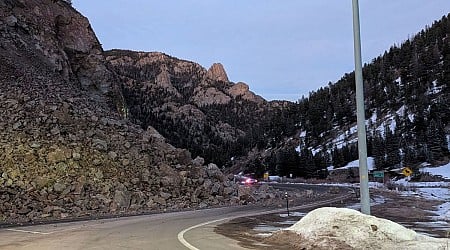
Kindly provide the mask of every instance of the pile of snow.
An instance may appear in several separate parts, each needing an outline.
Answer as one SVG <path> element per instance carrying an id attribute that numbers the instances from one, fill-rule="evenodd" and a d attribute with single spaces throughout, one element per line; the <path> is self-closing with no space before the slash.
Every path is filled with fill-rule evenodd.
<path id="1" fill-rule="evenodd" d="M 447 164 L 439 167 L 432 168 L 430 167 L 423 168 L 419 171 L 423 172 L 427 172 L 433 175 L 437 176 L 441 176 L 445 179 L 450 179 L 450 163 Z"/>
<path id="2" fill-rule="evenodd" d="M 439 249 L 446 249 L 448 239 L 440 239 L 418 234 L 414 231 L 388 220 L 366 215 L 352 209 L 342 208 L 323 207 L 312 211 L 295 224 L 287 229 L 275 233 L 274 238 L 278 234 L 283 235 L 283 231 L 291 232 L 289 237 L 296 236 L 302 239 L 300 245 L 306 249 L 409 249 L 426 250 Z M 299 239 L 291 239 L 293 243 Z"/>

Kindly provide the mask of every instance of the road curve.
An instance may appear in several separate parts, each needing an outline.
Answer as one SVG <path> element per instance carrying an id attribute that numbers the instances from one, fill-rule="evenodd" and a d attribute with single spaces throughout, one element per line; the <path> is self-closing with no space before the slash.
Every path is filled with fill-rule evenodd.
<path id="1" fill-rule="evenodd" d="M 100 220 L 34 226 L 0 229 L 0 249 L 31 249 L 35 250 L 46 249 L 152 249 L 160 250 L 173 249 L 243 249 L 233 240 L 218 234 L 214 233 L 214 226 L 234 218 L 284 211 L 284 209 L 271 209 L 252 206 L 241 206 L 170 213 Z M 298 209 L 318 206 L 347 198 L 348 194 L 332 200 L 290 208 Z"/>

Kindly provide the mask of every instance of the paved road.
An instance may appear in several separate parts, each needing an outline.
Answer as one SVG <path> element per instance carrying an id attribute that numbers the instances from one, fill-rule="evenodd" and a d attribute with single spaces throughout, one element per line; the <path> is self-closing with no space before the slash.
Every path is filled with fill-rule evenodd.
<path id="1" fill-rule="evenodd" d="M 0 229 L 0 249 L 28 249 L 32 250 L 49 249 L 151 249 L 159 250 L 172 249 L 189 249 L 185 246 L 192 246 L 191 249 L 243 249 L 238 246 L 236 241 L 214 233 L 214 226 L 224 222 L 228 219 L 238 217 L 248 216 L 270 212 L 268 208 L 246 207 L 232 207 L 160 214 L 131 217 L 79 222 L 24 227 L 4 229 Z"/>
<path id="2" fill-rule="evenodd" d="M 109 249 L 187 249 L 177 240 L 177 234 L 183 230 L 197 224 L 218 219 L 223 216 L 244 214 L 241 208 L 221 208 L 219 209 L 201 210 L 184 212 L 161 214 L 104 220 L 35 226 L 0 230 L 0 249 L 37 249 Z M 218 237 L 220 241 L 214 241 L 233 246 L 234 242 L 228 240 L 227 238 L 214 235 L 214 237 Z M 191 232 L 186 232 L 186 238 L 190 237 Z M 203 238 L 208 235 L 202 235 Z M 229 247 L 225 249 L 233 249 Z"/>

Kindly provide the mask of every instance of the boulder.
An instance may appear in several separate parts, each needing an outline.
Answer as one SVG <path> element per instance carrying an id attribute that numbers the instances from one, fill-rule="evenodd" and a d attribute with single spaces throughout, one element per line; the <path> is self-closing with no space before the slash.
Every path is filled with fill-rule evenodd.
<path id="1" fill-rule="evenodd" d="M 225 178 L 225 177 L 217 165 L 213 163 L 211 163 L 207 165 L 206 170 L 207 176 L 210 178 L 212 178 L 223 182 Z"/>

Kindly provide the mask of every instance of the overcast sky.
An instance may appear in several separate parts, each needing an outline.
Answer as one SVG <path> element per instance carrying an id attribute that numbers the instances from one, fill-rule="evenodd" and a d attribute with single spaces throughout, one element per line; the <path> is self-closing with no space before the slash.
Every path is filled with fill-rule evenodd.
<path id="1" fill-rule="evenodd" d="M 231 82 L 246 82 L 252 91 L 268 100 L 280 99 L 296 101 L 303 95 L 307 96 L 309 92 L 336 81 L 345 73 L 353 70 L 352 0 L 159 0 L 112 0 L 104 1 L 74 0 L 73 4 L 75 8 L 88 17 L 105 50 L 116 48 L 143 51 L 159 51 L 179 58 L 196 62 L 208 69 L 213 62 L 219 62 L 223 64 Z M 363 62 L 369 62 L 395 43 L 399 44 L 450 11 L 450 0 L 360 0 L 362 48 Z"/>

